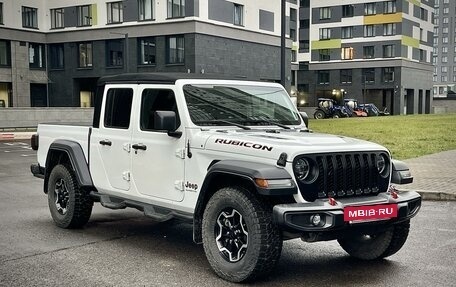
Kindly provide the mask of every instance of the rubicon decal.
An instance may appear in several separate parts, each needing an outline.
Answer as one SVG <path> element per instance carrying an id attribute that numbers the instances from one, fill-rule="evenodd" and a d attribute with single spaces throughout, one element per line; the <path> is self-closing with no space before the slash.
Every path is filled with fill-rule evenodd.
<path id="1" fill-rule="evenodd" d="M 268 146 L 256 143 L 239 141 L 235 140 L 220 139 L 216 139 L 215 142 L 221 144 L 238 146 L 260 150 L 272 151 L 273 147 Z"/>
<path id="2" fill-rule="evenodd" d="M 372 220 L 379 219 L 386 219 L 393 218 L 397 217 L 398 209 L 396 204 L 385 204 L 381 205 L 364 206 L 348 207 L 344 207 L 344 221 Z"/>

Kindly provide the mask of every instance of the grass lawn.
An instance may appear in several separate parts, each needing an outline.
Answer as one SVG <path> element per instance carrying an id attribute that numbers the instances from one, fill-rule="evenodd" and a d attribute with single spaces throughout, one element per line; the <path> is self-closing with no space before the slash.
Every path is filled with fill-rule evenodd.
<path id="1" fill-rule="evenodd" d="M 400 159 L 407 159 L 448 150 L 456 149 L 456 114 L 433 114 L 427 115 L 388 116 L 382 117 L 354 118 L 336 119 L 310 120 L 309 125 L 314 132 L 328 133 L 353 137 L 362 139 L 378 143 L 386 147 L 391 151 L 393 158 Z"/>

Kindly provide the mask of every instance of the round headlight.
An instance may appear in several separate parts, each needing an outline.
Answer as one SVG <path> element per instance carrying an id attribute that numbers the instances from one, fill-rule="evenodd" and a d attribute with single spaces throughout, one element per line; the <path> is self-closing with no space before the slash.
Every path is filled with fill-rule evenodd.
<path id="1" fill-rule="evenodd" d="M 382 155 L 377 156 L 376 162 L 376 166 L 378 170 L 379 173 L 381 174 L 385 171 L 386 167 L 387 160 L 385 159 L 385 155 L 381 154 Z"/>
<path id="2" fill-rule="evenodd" d="M 305 159 L 302 158 L 297 160 L 294 166 L 294 171 L 297 178 L 301 180 L 307 178 L 310 172 L 310 166 L 309 162 Z"/>

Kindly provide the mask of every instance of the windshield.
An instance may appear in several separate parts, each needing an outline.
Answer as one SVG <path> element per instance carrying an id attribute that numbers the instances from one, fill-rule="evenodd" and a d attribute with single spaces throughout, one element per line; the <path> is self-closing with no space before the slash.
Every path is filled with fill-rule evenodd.
<path id="1" fill-rule="evenodd" d="M 191 119 L 196 125 L 230 125 L 228 122 L 245 125 L 273 125 L 277 124 L 286 125 L 296 125 L 300 124 L 300 117 L 293 107 L 292 103 L 288 95 L 283 89 L 277 87 L 238 85 L 206 85 L 194 84 L 183 86 L 184 93 Z"/>

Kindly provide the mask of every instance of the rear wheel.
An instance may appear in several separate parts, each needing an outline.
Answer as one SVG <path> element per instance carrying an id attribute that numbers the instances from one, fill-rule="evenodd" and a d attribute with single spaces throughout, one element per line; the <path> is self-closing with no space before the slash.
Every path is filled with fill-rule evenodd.
<path id="1" fill-rule="evenodd" d="M 281 254 L 282 240 L 280 231 L 272 221 L 272 209 L 257 198 L 251 193 L 243 188 L 227 187 L 216 192 L 209 201 L 204 212 L 202 229 L 203 243 L 206 256 L 213 270 L 223 279 L 234 282 L 240 282 L 254 279 L 270 272 L 277 263 Z"/>
<path id="2" fill-rule="evenodd" d="M 410 221 L 407 221 L 393 226 L 383 232 L 371 234 L 358 234 L 338 240 L 339 243 L 346 252 L 353 257 L 363 260 L 373 260 L 387 257 L 392 255 L 399 251 L 405 243 L 408 236 L 410 225 Z"/>
<path id="3" fill-rule="evenodd" d="M 324 112 L 320 110 L 316 110 L 318 111 L 315 111 L 314 116 L 315 119 L 324 119 L 326 116 Z"/>
<path id="4" fill-rule="evenodd" d="M 56 225 L 62 228 L 80 228 L 88 222 L 92 211 L 93 201 L 90 197 L 87 191 L 80 189 L 75 176 L 73 170 L 65 165 L 58 164 L 53 168 L 49 177 L 48 186 L 48 203 L 51 215 Z"/>

